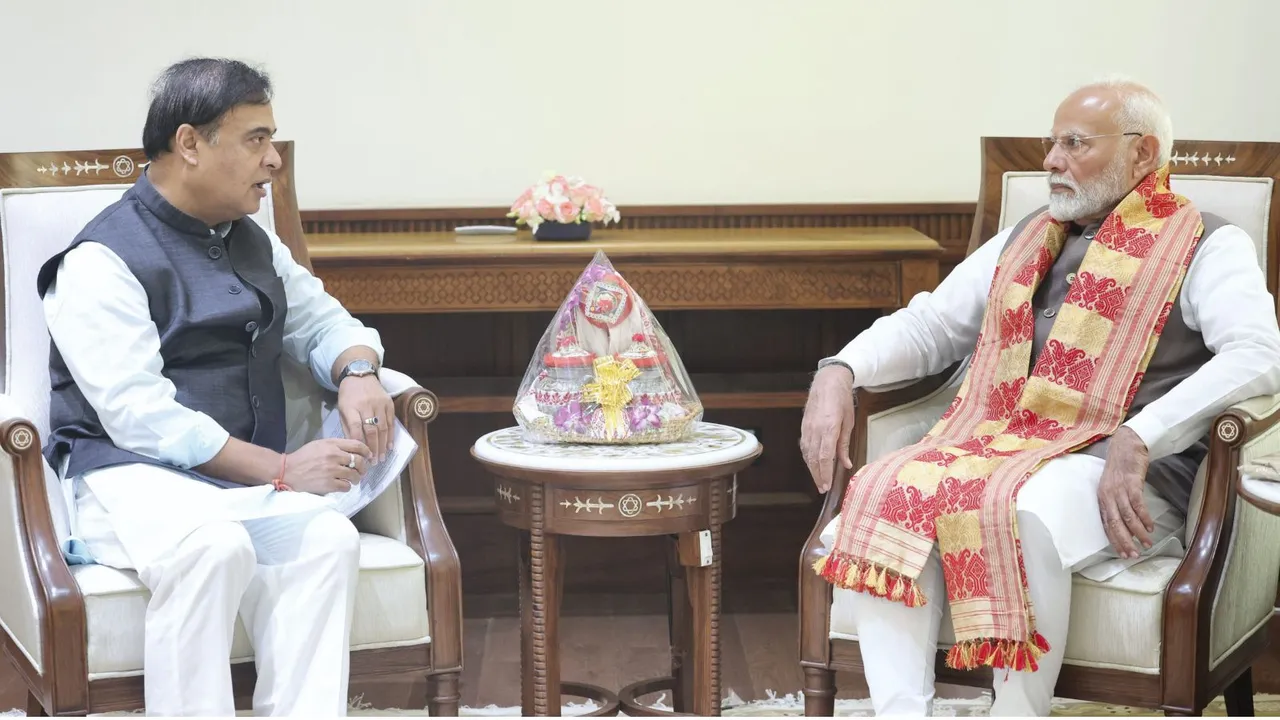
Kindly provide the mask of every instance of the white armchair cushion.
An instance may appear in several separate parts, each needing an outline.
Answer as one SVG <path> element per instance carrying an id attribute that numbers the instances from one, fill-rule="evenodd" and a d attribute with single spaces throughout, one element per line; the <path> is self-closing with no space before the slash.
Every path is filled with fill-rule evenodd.
<path id="1" fill-rule="evenodd" d="M 351 637 L 352 650 L 421 644 L 429 642 L 424 563 L 420 557 L 405 545 L 387 538 L 361 533 L 360 569 Z M 143 668 L 144 646 L 144 623 L 150 594 L 133 571 L 122 571 L 103 565 L 81 565 L 72 567 L 73 576 L 84 596 L 87 616 L 88 666 L 90 679 L 140 674 Z M 237 618 L 232 650 L 232 663 L 253 659 L 252 645 L 241 621 Z"/>
<path id="2" fill-rule="evenodd" d="M 967 359 L 946 384 L 924 398 L 885 410 L 870 416 L 867 420 L 867 450 L 866 457 L 869 462 L 888 453 L 918 442 L 937 422 L 955 397 L 962 383 L 968 364 Z"/>

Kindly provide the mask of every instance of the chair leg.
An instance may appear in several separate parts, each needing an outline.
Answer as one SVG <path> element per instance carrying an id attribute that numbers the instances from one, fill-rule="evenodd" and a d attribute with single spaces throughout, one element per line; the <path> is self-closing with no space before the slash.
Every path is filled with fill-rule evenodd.
<path id="1" fill-rule="evenodd" d="M 835 671 L 826 668 L 804 667 L 805 684 L 803 689 L 804 699 L 804 716 L 834 717 L 836 688 L 835 683 Z"/>
<path id="2" fill-rule="evenodd" d="M 1238 717 L 1254 715 L 1252 674 L 1251 669 L 1247 669 L 1224 690 L 1224 699 L 1228 716 Z"/>
<path id="3" fill-rule="evenodd" d="M 38 698 L 34 694 L 29 691 L 27 700 L 26 715 L 29 717 L 46 717 L 47 713 Z"/>
<path id="4" fill-rule="evenodd" d="M 430 715 L 434 717 L 453 717 L 458 716 L 460 699 L 459 688 L 459 672 L 436 675 L 429 678 L 429 691 L 428 707 Z"/>

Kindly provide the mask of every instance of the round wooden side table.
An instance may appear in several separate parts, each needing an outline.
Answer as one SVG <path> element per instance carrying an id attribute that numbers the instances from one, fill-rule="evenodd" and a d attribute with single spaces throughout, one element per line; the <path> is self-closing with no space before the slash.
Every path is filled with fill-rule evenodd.
<path id="1" fill-rule="evenodd" d="M 522 667 L 522 706 L 524 715 L 560 715 L 562 690 L 604 704 L 595 715 L 614 714 L 620 704 L 628 716 L 668 714 L 637 703 L 637 697 L 666 688 L 672 691 L 674 714 L 719 715 L 721 699 L 719 675 L 720 554 L 721 526 L 736 515 L 737 473 L 752 463 L 763 450 L 754 435 L 726 425 L 699 423 L 687 441 L 653 445 L 542 444 L 526 441 L 518 426 L 483 435 L 472 448 L 472 455 L 496 477 L 495 498 L 502 522 L 521 530 L 520 580 Z M 561 534 L 601 537 L 672 536 L 669 566 L 671 599 L 672 675 L 632 684 L 617 693 L 585 684 L 560 682 L 558 627 L 563 574 L 558 538 Z"/>

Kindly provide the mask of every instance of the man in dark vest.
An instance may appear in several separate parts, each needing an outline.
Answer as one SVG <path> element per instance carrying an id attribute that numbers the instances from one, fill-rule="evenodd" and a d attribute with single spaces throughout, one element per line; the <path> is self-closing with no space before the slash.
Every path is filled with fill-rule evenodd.
<path id="1" fill-rule="evenodd" d="M 1044 144 L 1050 203 L 983 244 L 938 285 L 854 338 L 839 354 L 819 362 L 801 427 L 801 452 L 821 493 L 830 489 L 832 469 L 853 474 L 840 516 L 822 534 L 829 554 L 814 568 L 835 585 L 849 618 L 832 631 L 857 634 L 876 715 L 926 715 L 933 697 L 936 650 L 944 609 L 950 608 L 957 641 L 946 658 L 952 668 L 995 667 L 993 715 L 1048 715 L 1067 640 L 1073 571 L 1100 582 L 1155 554 L 1179 556 L 1192 486 L 1213 417 L 1236 402 L 1280 391 L 1280 329 L 1253 238 L 1178 194 L 1178 177 L 1168 178 L 1174 136 L 1168 112 L 1150 89 L 1117 79 L 1084 86 L 1062 101 Z M 854 473 L 847 442 L 854 421 L 853 388 L 883 386 L 933 375 L 968 356 L 966 384 L 935 426 L 918 427 L 919 442 L 882 454 Z"/>
<path id="2" fill-rule="evenodd" d="M 252 703 L 257 715 L 346 715 L 350 631 L 359 564 L 358 533 L 348 518 L 330 508 L 322 495 L 352 488 L 370 463 L 384 459 L 394 425 L 392 402 L 376 377 L 384 354 L 378 334 L 352 318 L 276 237 L 253 219 L 282 160 L 271 143 L 275 128 L 268 77 L 240 62 L 196 58 L 167 68 L 156 84 L 142 137 L 149 164 L 144 175 L 40 270 L 38 284 L 51 336 L 51 433 L 44 453 L 74 490 L 74 528 L 97 563 L 135 571 L 151 593 L 145 625 L 144 671 L 147 714 L 226 716 L 235 714 L 230 673 L 237 618 L 243 621 L 259 675 Z M 287 357 L 309 367 L 319 385 L 336 392 L 346 438 L 317 439 L 287 454 L 282 360 Z"/>

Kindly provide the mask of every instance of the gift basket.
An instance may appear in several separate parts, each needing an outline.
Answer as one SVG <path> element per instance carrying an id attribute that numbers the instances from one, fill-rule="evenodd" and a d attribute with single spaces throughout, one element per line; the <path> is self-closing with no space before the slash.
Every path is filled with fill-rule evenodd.
<path id="1" fill-rule="evenodd" d="M 517 393 L 514 414 L 527 439 L 535 442 L 613 444 L 665 443 L 686 439 L 704 412 L 678 354 L 643 301 L 599 251 L 566 297 L 541 339 Z"/>

